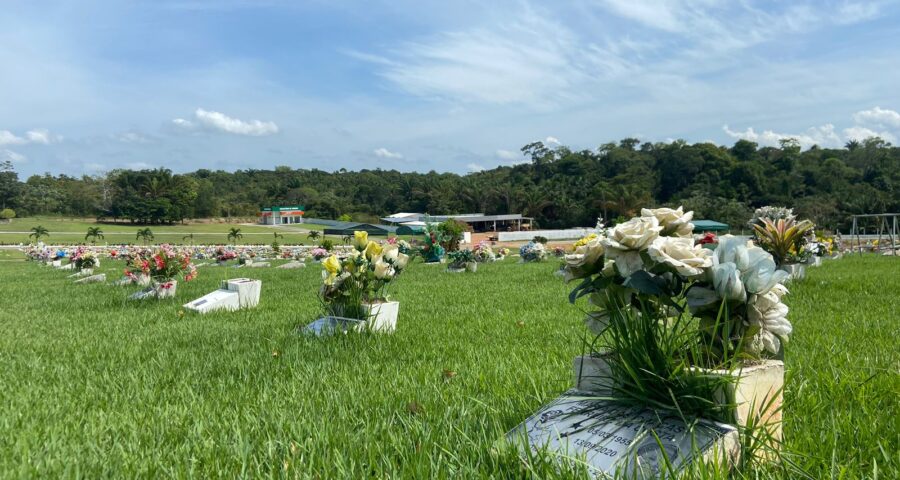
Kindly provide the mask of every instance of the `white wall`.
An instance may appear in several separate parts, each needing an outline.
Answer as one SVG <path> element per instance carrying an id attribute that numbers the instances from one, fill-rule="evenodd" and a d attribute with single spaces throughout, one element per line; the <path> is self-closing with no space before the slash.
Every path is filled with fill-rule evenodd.
<path id="1" fill-rule="evenodd" d="M 531 240 L 536 236 L 541 236 L 545 237 L 549 240 L 576 240 L 595 232 L 592 228 L 583 228 L 581 229 L 553 230 L 520 231 L 518 232 L 498 232 L 498 241 L 504 242 L 509 241 L 527 241 Z"/>

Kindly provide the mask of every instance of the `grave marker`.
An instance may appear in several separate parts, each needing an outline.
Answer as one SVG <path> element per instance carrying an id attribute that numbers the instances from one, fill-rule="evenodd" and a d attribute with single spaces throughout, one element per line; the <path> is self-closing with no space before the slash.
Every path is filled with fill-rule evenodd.
<path id="1" fill-rule="evenodd" d="M 729 464 L 736 462 L 739 451 L 737 430 L 729 425 L 703 420 L 690 425 L 679 417 L 647 408 L 617 404 L 577 390 L 570 390 L 545 406 L 507 434 L 507 441 L 524 448 L 525 444 L 533 451 L 544 448 L 576 461 L 583 460 L 598 477 L 622 475 L 626 478 L 653 478 L 667 470 L 665 459 L 669 462 L 673 470 L 678 471 L 696 460 Z"/>

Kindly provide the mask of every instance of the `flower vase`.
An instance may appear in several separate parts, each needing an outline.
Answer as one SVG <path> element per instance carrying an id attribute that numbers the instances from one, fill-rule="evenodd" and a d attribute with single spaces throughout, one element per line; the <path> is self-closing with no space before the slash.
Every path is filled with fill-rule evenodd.
<path id="1" fill-rule="evenodd" d="M 475 262 L 467 262 L 465 265 L 465 271 L 473 273 L 477 272 L 478 264 Z"/>
<path id="2" fill-rule="evenodd" d="M 785 271 L 789 273 L 791 280 L 801 280 L 805 278 L 806 270 L 806 265 L 797 263 L 799 264 L 786 264 L 779 267 L 779 270 Z"/>
<path id="3" fill-rule="evenodd" d="M 395 301 L 384 301 L 373 303 L 363 303 L 362 305 L 364 310 L 367 314 L 368 319 L 365 324 L 365 328 L 371 331 L 383 333 L 389 333 L 395 331 L 399 312 L 399 302 Z"/>
<path id="4" fill-rule="evenodd" d="M 782 410 L 784 378 L 784 363 L 779 360 L 762 360 L 746 363 L 734 371 L 705 369 L 697 369 L 712 376 L 737 377 L 735 381 L 727 381 L 723 390 L 717 393 L 715 401 L 721 406 L 734 405 L 734 419 L 728 422 L 739 427 L 764 425 L 769 434 L 760 439 L 771 450 L 779 449 L 782 437 Z M 608 360 L 611 354 L 578 356 L 574 360 L 575 386 L 577 390 L 601 396 L 611 396 L 614 392 L 614 382 Z M 759 455 L 761 459 L 770 458 L 762 448 Z"/>
<path id="5" fill-rule="evenodd" d="M 154 291 L 154 295 L 159 299 L 170 298 L 174 298 L 177 288 L 177 280 L 165 280 L 167 281 L 154 282 L 152 287 Z"/>

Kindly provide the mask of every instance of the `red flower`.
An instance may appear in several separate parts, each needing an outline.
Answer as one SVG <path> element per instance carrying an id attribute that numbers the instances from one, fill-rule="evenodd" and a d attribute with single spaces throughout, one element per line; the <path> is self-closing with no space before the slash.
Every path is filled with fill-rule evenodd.
<path id="1" fill-rule="evenodd" d="M 711 232 L 707 232 L 698 242 L 698 244 L 702 245 L 709 244 L 714 244 L 718 243 L 718 240 L 715 234 Z"/>

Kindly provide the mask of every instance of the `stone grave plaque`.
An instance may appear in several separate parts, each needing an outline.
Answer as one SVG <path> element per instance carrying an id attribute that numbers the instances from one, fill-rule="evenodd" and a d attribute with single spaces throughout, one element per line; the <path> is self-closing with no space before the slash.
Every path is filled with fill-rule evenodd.
<path id="1" fill-rule="evenodd" d="M 570 390 L 545 406 L 507 434 L 507 440 L 521 447 L 537 451 L 543 448 L 575 461 L 584 461 L 598 479 L 622 475 L 626 478 L 655 478 L 666 469 L 665 458 L 677 472 L 695 460 L 733 463 L 739 453 L 737 429 L 729 425 L 703 420 L 689 424 L 679 417 L 646 408 L 622 405 L 593 397 L 588 393 Z"/>
<path id="2" fill-rule="evenodd" d="M 75 280 L 75 283 L 81 284 L 86 283 L 101 283 L 106 281 L 106 274 L 97 274 L 93 275 L 84 277 Z"/>

